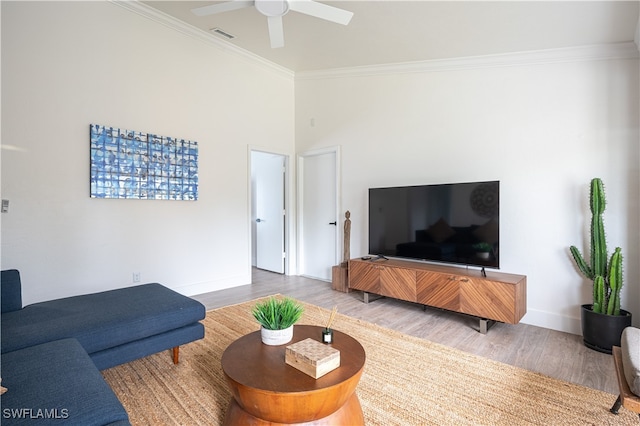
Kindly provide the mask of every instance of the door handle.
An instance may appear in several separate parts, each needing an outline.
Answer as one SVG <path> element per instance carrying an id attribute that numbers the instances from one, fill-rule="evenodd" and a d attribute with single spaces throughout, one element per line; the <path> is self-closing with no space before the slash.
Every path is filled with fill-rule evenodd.
<path id="1" fill-rule="evenodd" d="M 337 226 L 337 221 L 333 221 L 335 222 L 330 222 L 329 225 L 332 225 Z"/>
<path id="2" fill-rule="evenodd" d="M 258 218 L 254 221 L 256 221 L 258 223 L 266 221 L 266 220 Z"/>

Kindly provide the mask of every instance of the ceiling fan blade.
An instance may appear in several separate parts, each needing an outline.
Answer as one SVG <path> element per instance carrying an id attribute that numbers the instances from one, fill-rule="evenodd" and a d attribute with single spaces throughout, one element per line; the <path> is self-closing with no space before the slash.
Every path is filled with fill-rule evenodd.
<path id="1" fill-rule="evenodd" d="M 284 46 L 284 39 L 283 22 L 281 16 L 267 16 L 271 48 L 279 48 Z"/>
<path id="2" fill-rule="evenodd" d="M 255 5 L 253 0 L 232 0 L 232 1 L 205 6 L 192 9 L 190 10 L 194 15 L 201 16 L 205 16 L 239 9 Z"/>
<path id="3" fill-rule="evenodd" d="M 311 0 L 288 0 L 289 9 L 301 13 L 319 18 L 340 24 L 347 25 L 350 21 L 353 15 L 353 12 L 331 6 Z"/>

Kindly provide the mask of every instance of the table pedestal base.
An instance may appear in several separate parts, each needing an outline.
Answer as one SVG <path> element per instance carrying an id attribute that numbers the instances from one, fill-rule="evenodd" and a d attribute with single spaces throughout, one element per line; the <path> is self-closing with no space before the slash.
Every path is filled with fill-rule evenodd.
<path id="1" fill-rule="evenodd" d="M 236 425 L 273 426 L 278 425 L 292 425 L 290 424 L 303 425 L 332 426 L 339 425 L 350 425 L 357 426 L 364 425 L 364 421 L 362 409 L 357 395 L 354 392 L 352 395 L 342 407 L 332 414 L 323 418 L 304 422 L 297 421 L 296 419 L 291 419 L 286 423 L 276 423 L 261 419 L 254 416 L 242 409 L 235 399 L 232 399 L 227 410 L 223 425 L 227 426 Z"/>

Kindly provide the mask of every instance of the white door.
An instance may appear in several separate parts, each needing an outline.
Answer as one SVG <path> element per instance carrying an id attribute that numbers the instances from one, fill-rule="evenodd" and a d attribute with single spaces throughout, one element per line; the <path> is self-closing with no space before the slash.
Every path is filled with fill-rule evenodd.
<path id="1" fill-rule="evenodd" d="M 285 174 L 285 158 L 281 155 L 255 151 L 251 151 L 252 190 L 253 210 L 252 214 L 253 246 L 253 265 L 261 269 L 284 274 L 285 232 L 285 203 L 284 196 Z"/>
<path id="2" fill-rule="evenodd" d="M 301 228 L 299 245 L 300 249 L 300 274 L 319 279 L 331 281 L 331 268 L 338 263 L 338 222 L 337 199 L 337 163 L 338 153 L 336 149 L 331 149 L 320 152 L 302 154 L 299 159 L 300 193 Z"/>

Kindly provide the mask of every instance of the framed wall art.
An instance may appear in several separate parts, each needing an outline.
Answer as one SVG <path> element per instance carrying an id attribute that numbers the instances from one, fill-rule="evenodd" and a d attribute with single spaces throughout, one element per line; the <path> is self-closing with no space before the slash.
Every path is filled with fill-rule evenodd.
<path id="1" fill-rule="evenodd" d="M 198 200 L 198 143 L 194 141 L 122 129 L 91 123 L 90 128 L 91 181 L 90 186 L 91 198 L 149 199 L 172 200 Z"/>

